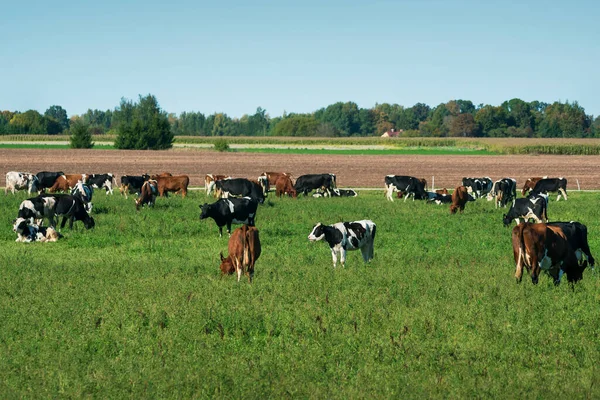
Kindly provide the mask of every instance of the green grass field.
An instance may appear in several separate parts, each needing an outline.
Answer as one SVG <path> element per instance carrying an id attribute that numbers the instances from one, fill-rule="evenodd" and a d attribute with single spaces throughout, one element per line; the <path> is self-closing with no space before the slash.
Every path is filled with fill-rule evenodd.
<path id="1" fill-rule="evenodd" d="M 95 230 L 86 231 L 78 221 L 74 230 L 63 229 L 64 239 L 56 243 L 16 243 L 11 222 L 26 194 L 0 196 L 0 266 L 0 391 L 4 398 L 42 397 L 159 398 L 593 398 L 600 396 L 600 329 L 600 279 L 590 269 L 573 289 L 565 282 L 558 287 L 545 275 L 535 287 L 527 277 L 516 285 L 509 229 L 502 226 L 502 211 L 486 200 L 468 203 L 464 215 L 449 215 L 448 207 L 409 201 L 386 202 L 382 191 L 364 191 L 356 198 L 313 199 L 273 199 L 259 208 L 257 222 L 264 253 L 257 262 L 254 284 L 219 275 L 219 252 L 227 250 L 227 237 L 220 238 L 213 220 L 199 221 L 199 205 L 207 200 L 202 192 L 193 190 L 188 198 L 159 198 L 155 208 L 135 212 L 134 201 L 96 191 L 94 198 Z M 327 223 L 370 218 L 377 224 L 374 261 L 365 266 L 359 252 L 348 252 L 347 267 L 334 270 L 327 243 L 311 243 L 306 239 L 316 221 Z M 598 193 L 571 192 L 567 202 L 551 202 L 548 211 L 551 220 L 577 220 L 588 225 L 592 253 L 599 252 Z"/>

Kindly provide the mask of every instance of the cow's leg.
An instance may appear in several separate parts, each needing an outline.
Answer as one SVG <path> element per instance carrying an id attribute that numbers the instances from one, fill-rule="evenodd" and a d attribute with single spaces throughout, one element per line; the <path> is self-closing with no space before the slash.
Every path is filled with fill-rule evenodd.
<path id="1" fill-rule="evenodd" d="M 337 263 L 337 253 L 335 249 L 333 248 L 331 248 L 332 257 L 333 261 L 333 267 L 335 270 Z"/>
<path id="2" fill-rule="evenodd" d="M 229 222 L 231 221 L 227 222 L 227 232 L 229 236 L 230 238 L 231 236 L 231 222 Z"/>
<path id="3" fill-rule="evenodd" d="M 561 192 L 563 196 L 565 201 L 567 200 L 567 195 L 566 191 L 562 188 L 559 188 L 559 194 L 557 200 L 557 202 L 559 197 L 560 199 Z"/>
<path id="4" fill-rule="evenodd" d="M 520 283 L 522 279 L 523 267 L 523 263 L 524 255 L 522 254 L 522 250 L 523 249 L 519 248 L 515 273 L 515 276 L 517 283 Z"/>
<path id="5" fill-rule="evenodd" d="M 222 226 L 218 226 L 219 232 L 219 236 L 222 237 Z"/>
<path id="6" fill-rule="evenodd" d="M 395 187 L 392 185 L 391 185 L 387 187 L 386 196 L 387 199 L 393 202 L 393 195 L 392 197 Z"/>
<path id="7" fill-rule="evenodd" d="M 340 250 L 340 261 L 342 265 L 342 267 L 345 267 L 346 251 L 343 247 Z"/>

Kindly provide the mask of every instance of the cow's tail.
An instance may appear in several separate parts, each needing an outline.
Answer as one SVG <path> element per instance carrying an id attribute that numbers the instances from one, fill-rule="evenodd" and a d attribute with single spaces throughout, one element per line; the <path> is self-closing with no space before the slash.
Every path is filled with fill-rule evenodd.
<path id="1" fill-rule="evenodd" d="M 242 271 L 249 274 L 248 267 L 250 263 L 249 245 L 248 243 L 249 227 L 245 223 L 242 227 L 242 248 L 243 248 L 241 264 Z"/>
<path id="2" fill-rule="evenodd" d="M 519 250 L 515 274 L 515 278 L 520 282 L 522 278 L 523 271 L 523 267 L 526 266 L 529 270 L 528 266 L 524 265 L 526 260 L 526 250 L 524 242 L 524 230 L 527 225 L 527 221 L 525 223 L 517 225 L 517 237 L 519 245 Z"/>

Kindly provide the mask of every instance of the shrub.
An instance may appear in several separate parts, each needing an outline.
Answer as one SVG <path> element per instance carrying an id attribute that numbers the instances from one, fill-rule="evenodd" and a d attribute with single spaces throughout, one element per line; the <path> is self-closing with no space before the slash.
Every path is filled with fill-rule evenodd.
<path id="1" fill-rule="evenodd" d="M 231 150 L 230 149 L 228 142 L 224 139 L 216 139 L 214 143 L 214 149 L 220 152 L 223 152 Z"/>
<path id="2" fill-rule="evenodd" d="M 92 134 L 89 125 L 84 123 L 80 121 L 76 121 L 71 124 L 70 131 L 70 148 L 83 148 L 87 149 L 91 148 L 95 145 L 92 141 Z"/>

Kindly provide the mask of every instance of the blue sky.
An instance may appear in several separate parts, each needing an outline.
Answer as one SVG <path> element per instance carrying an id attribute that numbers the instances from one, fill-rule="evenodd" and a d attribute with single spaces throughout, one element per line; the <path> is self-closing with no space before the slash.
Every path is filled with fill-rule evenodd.
<path id="1" fill-rule="evenodd" d="M 50 105 L 61 105 L 71 115 L 84 113 L 88 108 L 105 110 L 117 107 L 121 98 L 138 99 L 138 95 L 155 94 L 162 108 L 169 112 L 198 111 L 205 113 L 224 112 L 233 117 L 252 114 L 260 105 L 273 117 L 285 112 L 310 112 L 338 101 L 354 101 L 362 108 L 385 102 L 411 106 L 419 101 L 433 106 L 452 99 L 467 99 L 479 103 L 499 105 L 502 101 L 517 97 L 527 101 L 578 101 L 588 114 L 600 115 L 600 28 L 600 2 L 596 1 L 416 1 L 210 1 L 117 1 L 91 2 L 58 0 L 3 4 L 0 19 L 1 60 L 0 109 L 45 111 Z"/>

